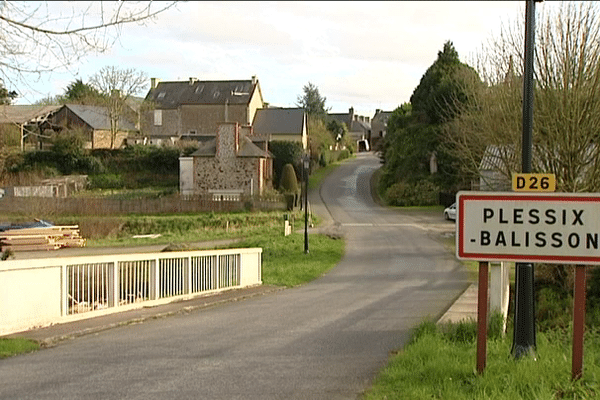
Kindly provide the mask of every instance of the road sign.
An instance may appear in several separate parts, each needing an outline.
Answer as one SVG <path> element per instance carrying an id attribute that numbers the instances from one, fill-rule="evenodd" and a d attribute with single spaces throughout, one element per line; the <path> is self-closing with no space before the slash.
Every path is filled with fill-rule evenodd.
<path id="1" fill-rule="evenodd" d="M 457 226 L 456 245 L 458 258 L 482 261 L 501 261 L 557 263 L 572 264 L 600 264 L 600 194 L 557 193 L 537 194 L 527 194 L 507 192 L 458 192 L 457 197 Z"/>
<path id="2" fill-rule="evenodd" d="M 521 173 L 516 173 L 512 175 L 512 189 L 516 192 L 554 192 L 556 189 L 556 180 L 554 174 L 543 174 Z"/>

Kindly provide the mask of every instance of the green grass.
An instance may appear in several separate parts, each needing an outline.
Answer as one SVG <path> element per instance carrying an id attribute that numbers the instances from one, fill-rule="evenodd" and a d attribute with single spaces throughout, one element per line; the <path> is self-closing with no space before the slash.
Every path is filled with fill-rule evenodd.
<path id="1" fill-rule="evenodd" d="M 322 275 L 335 266 L 340 260 L 344 251 L 344 241 L 332 239 L 324 235 L 309 235 L 309 254 L 304 254 L 304 235 L 300 233 L 293 233 L 286 237 L 282 235 L 259 235 L 235 245 L 241 247 L 263 247 L 263 283 L 265 284 L 290 287 L 300 285 L 313 280 Z"/>
<path id="2" fill-rule="evenodd" d="M 571 381 L 571 330 L 539 332 L 537 338 L 536 359 L 524 358 L 517 361 L 511 355 L 512 335 L 488 339 L 487 347 L 487 366 L 482 376 L 476 373 L 476 338 L 474 334 L 453 336 L 457 328 L 443 333 L 444 327 L 431 327 L 431 323 L 424 323 L 417 329 L 417 333 L 412 342 L 390 360 L 389 364 L 378 375 L 372 387 L 364 396 L 364 400 L 421 399 L 569 399 L 592 399 L 600 394 L 600 333 L 596 331 L 587 331 L 585 341 L 583 378 L 575 382 Z M 470 322 L 470 328 L 463 322 L 463 329 L 473 333 L 476 331 L 475 322 Z"/>
<path id="3" fill-rule="evenodd" d="M 153 244 L 188 243 L 230 238 L 240 238 L 266 233 L 275 235 L 283 232 L 283 220 L 285 212 L 277 211 L 275 212 L 246 212 L 212 213 L 157 215 L 131 215 L 115 218 L 104 231 L 110 231 L 111 226 L 116 230 L 107 234 L 97 233 L 86 233 L 91 229 L 99 229 L 102 223 L 98 218 L 82 219 L 78 220 L 83 236 L 89 238 L 86 246 L 95 247 L 142 245 Z M 149 234 L 160 234 L 161 236 L 155 239 L 147 238 L 134 238 L 135 235 L 147 235 Z M 292 213 L 292 218 L 298 220 L 302 216 L 298 212 Z M 103 224 L 108 224 L 106 218 Z"/>
<path id="4" fill-rule="evenodd" d="M 39 344 L 33 341 L 27 339 L 19 338 L 0 338 L 0 359 L 13 356 L 19 354 L 28 353 L 39 349 Z"/>

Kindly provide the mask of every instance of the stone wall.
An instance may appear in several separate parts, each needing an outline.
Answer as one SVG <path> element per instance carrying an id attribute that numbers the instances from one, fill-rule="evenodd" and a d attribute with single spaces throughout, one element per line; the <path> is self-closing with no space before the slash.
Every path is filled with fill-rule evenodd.
<path id="1" fill-rule="evenodd" d="M 207 193 L 211 191 L 238 191 L 243 195 L 261 195 L 271 185 L 270 178 L 271 168 L 264 164 L 271 163 L 270 159 L 265 159 L 257 157 L 238 157 L 237 153 L 245 133 L 251 132 L 247 129 L 241 129 L 237 123 L 226 123 L 218 126 L 216 141 L 216 157 L 194 157 L 192 170 L 193 192 L 198 193 Z"/>
<path id="2" fill-rule="evenodd" d="M 111 132 L 108 130 L 96 130 L 93 134 L 93 139 L 92 148 L 97 149 L 102 148 L 111 149 Z M 123 144 L 124 141 L 128 136 L 127 132 L 118 131 L 114 140 L 113 148 L 120 148 Z"/>
<path id="3" fill-rule="evenodd" d="M 199 157 L 194 157 L 194 187 L 196 192 L 201 193 L 218 190 L 239 190 L 245 195 L 256 194 L 260 194 L 258 176 L 260 158 L 238 158 L 231 162 L 224 162 L 215 158 Z"/>

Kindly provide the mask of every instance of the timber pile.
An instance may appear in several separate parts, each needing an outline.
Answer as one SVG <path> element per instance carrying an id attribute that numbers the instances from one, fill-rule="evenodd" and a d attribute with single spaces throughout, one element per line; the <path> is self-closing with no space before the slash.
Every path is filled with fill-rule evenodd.
<path id="1" fill-rule="evenodd" d="M 85 239 L 80 236 L 79 230 L 77 225 L 71 226 L 52 226 L 12 229 L 8 229 L 4 231 L 0 232 L 0 242 L 2 246 L 2 251 L 10 250 L 15 251 L 55 250 L 65 247 L 81 247 L 85 246 Z"/>

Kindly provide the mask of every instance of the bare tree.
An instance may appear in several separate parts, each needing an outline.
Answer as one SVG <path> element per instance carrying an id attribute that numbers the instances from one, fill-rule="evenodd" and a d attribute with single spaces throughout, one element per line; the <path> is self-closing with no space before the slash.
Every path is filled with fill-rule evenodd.
<path id="1" fill-rule="evenodd" d="M 565 2 L 554 12 L 546 12 L 541 4 L 536 33 L 536 42 L 533 149 L 532 165 L 534 172 L 555 173 L 557 180 L 557 190 L 567 192 L 600 192 L 600 62 L 600 16 L 596 2 Z M 512 173 L 520 171 L 522 107 L 523 33 L 525 24 L 522 18 L 516 24 L 503 29 L 502 33 L 487 45 L 477 57 L 477 70 L 487 85 L 476 93 L 457 119 L 448 126 L 448 142 L 462 161 L 463 172 L 476 176 L 480 175 L 481 160 L 485 152 L 493 162 L 487 166 L 509 181 Z"/>
<path id="2" fill-rule="evenodd" d="M 127 111 L 130 109 L 127 103 L 128 99 L 144 90 L 147 84 L 148 79 L 145 73 L 134 69 L 120 69 L 114 66 L 107 66 L 103 68 L 90 79 L 91 86 L 98 90 L 103 96 L 99 99 L 107 109 L 111 125 L 111 148 L 114 147 L 116 136 L 120 129 L 119 120 L 123 117 L 129 116 Z"/>
<path id="3" fill-rule="evenodd" d="M 28 79 L 53 71 L 67 69 L 88 54 L 104 52 L 114 44 L 121 32 L 122 25 L 133 23 L 145 23 L 154 19 L 160 14 L 174 6 L 177 2 L 138 2 L 134 1 L 86 2 L 68 2 L 70 9 L 65 9 L 65 2 L 60 3 L 61 10 L 53 2 L 1 1 L 0 7 L 0 76 L 8 85 L 28 84 Z"/>

